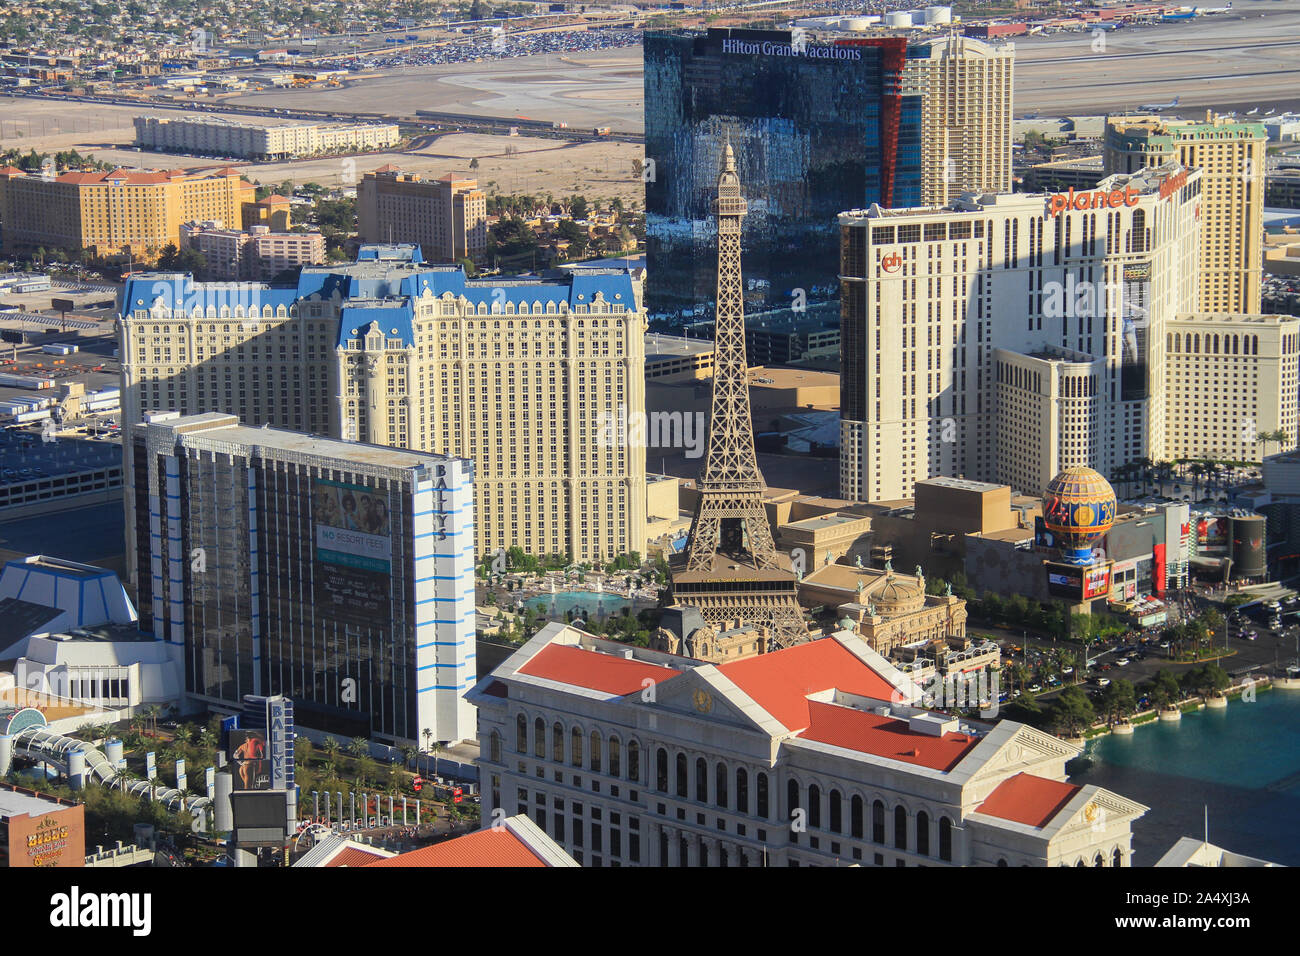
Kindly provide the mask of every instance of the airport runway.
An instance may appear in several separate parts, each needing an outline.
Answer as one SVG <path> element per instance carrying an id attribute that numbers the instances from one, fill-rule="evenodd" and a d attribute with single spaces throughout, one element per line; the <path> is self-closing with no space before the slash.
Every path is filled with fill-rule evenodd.
<path id="1" fill-rule="evenodd" d="M 1101 32 L 1067 33 L 1016 40 L 1015 114 L 1035 111 L 1055 115 L 1131 110 L 1149 103 L 1165 103 L 1179 97 L 1178 115 L 1193 116 L 1206 109 L 1245 112 L 1260 106 L 1262 113 L 1300 106 L 1300 0 L 1238 0 L 1232 13 L 1179 22 Z"/>

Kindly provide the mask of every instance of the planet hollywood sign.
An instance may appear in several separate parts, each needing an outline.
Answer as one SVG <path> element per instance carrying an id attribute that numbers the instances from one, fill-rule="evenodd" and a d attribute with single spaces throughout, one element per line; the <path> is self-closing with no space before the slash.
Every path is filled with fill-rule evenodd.
<path id="1" fill-rule="evenodd" d="M 758 42 L 751 42 L 735 39 L 724 39 L 722 43 L 722 53 L 756 56 L 801 57 L 819 59 L 848 60 L 861 61 L 861 50 L 859 49 L 801 43 L 797 44 L 768 41 Z"/>

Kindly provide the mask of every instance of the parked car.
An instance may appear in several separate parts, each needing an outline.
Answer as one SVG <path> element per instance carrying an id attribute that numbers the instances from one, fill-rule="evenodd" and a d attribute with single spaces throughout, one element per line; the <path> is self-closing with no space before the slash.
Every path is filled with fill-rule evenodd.
<path id="1" fill-rule="evenodd" d="M 1116 660 L 1115 664 L 1120 667 L 1127 666 L 1130 662 L 1129 658 L 1120 658 Z"/>
<path id="2" fill-rule="evenodd" d="M 1109 685 L 1111 682 L 1109 678 L 1101 677 L 1100 676 L 1093 679 L 1093 683 L 1099 688 L 1103 688 Z"/>

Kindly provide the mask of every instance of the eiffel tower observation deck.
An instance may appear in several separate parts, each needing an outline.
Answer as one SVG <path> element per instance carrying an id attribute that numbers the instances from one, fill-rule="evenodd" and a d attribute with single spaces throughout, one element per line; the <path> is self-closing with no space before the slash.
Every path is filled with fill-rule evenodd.
<path id="1" fill-rule="evenodd" d="M 699 495 L 685 556 L 678 558 L 672 572 L 673 599 L 679 604 L 697 607 L 707 623 L 717 628 L 735 625 L 766 628 L 768 651 L 811 639 L 796 597 L 796 580 L 789 557 L 777 551 L 761 496 L 766 486 L 755 457 L 746 352 L 741 266 L 741 222 L 747 210 L 730 144 L 724 150 L 714 209 L 718 231 L 718 266 L 715 364 L 707 454 L 697 487 Z"/>

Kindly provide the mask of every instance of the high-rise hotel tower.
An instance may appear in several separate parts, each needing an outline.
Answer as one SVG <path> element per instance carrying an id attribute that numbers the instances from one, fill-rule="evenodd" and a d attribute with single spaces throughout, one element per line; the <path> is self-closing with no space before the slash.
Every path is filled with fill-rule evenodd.
<path id="1" fill-rule="evenodd" d="M 1125 462 L 1165 455 L 1165 324 L 1177 313 L 1194 311 L 1198 288 L 1201 173 L 1169 164 L 1103 180 L 1094 190 L 1053 194 L 972 194 L 941 207 L 888 210 L 877 207 L 842 214 L 841 496 L 859 501 L 909 498 L 914 482 L 937 474 L 1008 483 L 1036 492 L 1041 468 L 1028 475 L 1016 469 L 1026 457 L 1045 461 L 1039 407 L 1025 402 L 1026 414 L 999 440 L 999 385 L 1008 375 L 1022 388 L 1045 370 L 1014 371 L 1007 352 L 1069 365 L 1068 399 L 1095 404 L 1095 410 L 1070 408 L 1069 415 L 1093 415 L 1096 429 L 1089 435 L 1069 426 L 1058 430 L 1068 461 L 1107 471 Z M 1091 450 L 1068 446 L 1094 440 Z"/>

